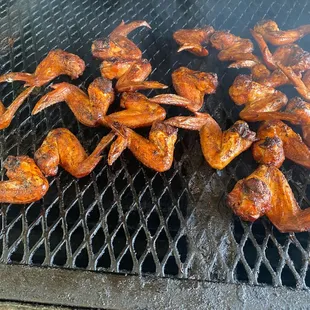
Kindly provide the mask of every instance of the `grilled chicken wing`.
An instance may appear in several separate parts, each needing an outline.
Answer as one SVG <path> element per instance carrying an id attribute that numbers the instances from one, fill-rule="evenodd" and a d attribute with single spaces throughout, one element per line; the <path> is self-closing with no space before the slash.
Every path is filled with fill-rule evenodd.
<path id="1" fill-rule="evenodd" d="M 147 22 L 143 21 L 135 21 L 126 25 L 123 21 L 107 38 L 95 40 L 92 45 L 92 52 L 93 56 L 102 60 L 103 62 L 100 69 L 102 76 L 111 79 L 117 78 L 116 89 L 118 92 L 133 91 L 144 89 L 155 88 L 163 89 L 168 87 L 167 86 L 155 81 L 145 81 L 150 74 L 152 70 L 151 64 L 146 59 L 142 59 L 142 53 L 138 47 L 131 41 L 127 37 L 128 34 L 135 29 L 143 26 L 151 28 Z"/>
<path id="2" fill-rule="evenodd" d="M 265 214 L 269 219 L 277 228 L 280 232 L 300 232 L 310 230 L 310 209 L 302 210 L 296 201 L 293 193 L 285 177 L 279 169 L 273 166 L 260 165 L 250 176 L 237 182 L 233 190 L 227 197 L 227 202 L 236 215 L 240 216 L 243 220 L 250 221 L 254 221 Z"/>
<path id="3" fill-rule="evenodd" d="M 310 25 L 304 25 L 292 30 L 282 31 L 278 27 L 277 23 L 271 20 L 263 20 L 255 25 L 254 31 L 262 35 L 265 40 L 270 43 L 274 45 L 282 45 L 289 44 L 293 43 L 301 38 L 306 35 L 310 33 Z"/>
<path id="4" fill-rule="evenodd" d="M 110 127 L 118 134 L 120 139 L 117 140 L 111 148 L 109 154 L 108 164 L 112 164 L 119 156 L 122 151 L 127 147 L 141 163 L 150 168 L 159 172 L 163 172 L 170 169 L 173 161 L 174 148 L 177 138 L 177 129 L 169 125 L 162 122 L 154 122 L 151 128 L 148 139 L 141 136 L 134 131 L 116 122 L 110 120 L 109 123 Z"/>
<path id="5" fill-rule="evenodd" d="M 78 78 L 83 72 L 85 68 L 85 64 L 83 60 L 78 56 L 59 49 L 57 49 L 49 52 L 47 56 L 39 64 L 33 74 L 26 73 L 22 72 L 11 72 L 0 76 L 0 82 L 6 82 L 21 81 L 26 82 L 26 86 L 33 86 L 40 87 L 56 78 L 61 75 L 67 75 L 74 79 Z"/>
<path id="6" fill-rule="evenodd" d="M 114 98 L 114 94 L 111 81 L 102 77 L 94 80 L 89 86 L 87 95 L 77 87 L 68 83 L 62 83 L 53 85 L 54 90 L 48 93 L 40 99 L 34 108 L 32 113 L 36 114 L 48 107 L 59 102 L 65 101 L 74 114 L 78 121 L 85 125 L 91 127 L 102 126 L 108 126 L 106 122 L 106 114 L 108 109 Z M 156 102 L 156 98 L 153 98 L 152 101 L 142 94 L 136 93 L 124 93 L 121 98 L 121 107 L 126 108 L 124 110 L 110 114 L 108 119 L 119 122 L 126 126 L 133 128 L 150 126 L 155 120 L 164 120 L 166 116 L 166 111 Z M 165 104 L 174 104 L 173 98 Z"/>
<path id="7" fill-rule="evenodd" d="M 9 180 L 5 181 L 0 181 L 0 202 L 3 203 L 24 204 L 33 202 L 39 200 L 44 196 L 47 191 L 49 187 L 49 183 L 40 170 L 36 165 L 33 159 L 32 159 L 27 156 L 10 156 L 4 161 L 3 167 L 7 170 L 6 174 Z"/>
<path id="8" fill-rule="evenodd" d="M 175 32 L 173 35 L 174 40 L 180 45 L 178 52 L 186 50 L 198 56 L 207 56 L 209 53 L 207 49 L 202 46 L 209 43 L 210 37 L 214 32 L 214 28 L 211 26 L 206 26 L 202 28 L 190 29 L 181 29 Z"/>
<path id="9" fill-rule="evenodd" d="M 191 117 L 181 116 L 173 117 L 165 121 L 165 123 L 175 127 L 192 130 L 198 130 L 200 134 L 200 141 L 204 158 L 212 168 L 219 169 L 223 169 L 235 158 L 241 153 L 249 148 L 255 140 L 255 133 L 250 130 L 248 124 L 243 121 L 238 121 L 231 127 L 227 130 L 223 132 L 217 123 L 209 114 L 203 113 L 196 113 L 196 117 Z"/>
<path id="10" fill-rule="evenodd" d="M 238 105 L 245 105 L 245 107 L 240 113 L 241 118 L 247 121 L 260 121 L 265 120 L 272 119 L 274 113 L 269 112 L 279 111 L 282 107 L 286 105 L 288 100 L 286 96 L 281 92 L 272 88 L 253 81 L 251 77 L 247 75 L 238 75 L 229 89 L 230 96 L 234 102 Z"/>
<path id="11" fill-rule="evenodd" d="M 255 160 L 262 164 L 271 165 L 278 167 L 280 167 L 284 160 L 284 156 L 292 161 L 305 167 L 310 169 L 310 150 L 298 134 L 293 131 L 294 130 L 279 120 L 271 120 L 263 123 L 260 127 L 257 133 L 257 138 L 259 139 L 253 146 L 253 155 Z"/>
<path id="12" fill-rule="evenodd" d="M 254 48 L 253 43 L 248 39 L 244 39 L 225 31 L 217 31 L 211 36 L 210 41 L 213 47 L 220 51 L 218 55 L 219 60 L 224 61 L 233 61 L 229 68 L 251 67 L 261 62 L 255 55 L 252 54 Z"/>
<path id="13" fill-rule="evenodd" d="M 0 129 L 3 129 L 8 127 L 11 123 L 12 119 L 13 119 L 15 114 L 19 107 L 23 104 L 26 99 L 30 94 L 33 91 L 34 87 L 29 87 L 24 90 L 12 103 L 8 108 L 5 108 L 5 107 L 1 101 L 0 102 Z"/>
<path id="14" fill-rule="evenodd" d="M 181 67 L 172 73 L 172 81 L 176 92 L 179 96 L 168 94 L 164 94 L 156 96 L 155 98 L 158 103 L 174 105 L 178 105 L 186 108 L 191 111 L 195 112 L 199 110 L 203 106 L 204 100 L 204 96 L 207 94 L 214 94 L 218 85 L 218 79 L 216 73 L 209 73 L 191 70 L 185 67 Z"/>
<path id="15" fill-rule="evenodd" d="M 114 133 L 109 133 L 107 136 L 103 137 L 91 155 L 87 155 L 83 147 L 75 136 L 67 128 L 59 128 L 53 130 L 49 133 L 39 149 L 35 153 L 34 157 L 38 166 L 46 176 L 53 176 L 57 174 L 58 168 L 59 165 L 76 178 L 80 178 L 89 174 L 96 166 L 102 158 L 101 154 L 102 152 L 114 138 Z"/>

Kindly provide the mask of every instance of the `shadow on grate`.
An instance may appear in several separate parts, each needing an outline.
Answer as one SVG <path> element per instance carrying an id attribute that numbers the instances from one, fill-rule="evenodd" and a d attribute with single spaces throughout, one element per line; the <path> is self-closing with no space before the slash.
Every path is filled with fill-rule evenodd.
<path id="1" fill-rule="evenodd" d="M 156 173 L 142 166 L 127 150 L 111 168 L 106 165 L 106 155 L 90 176 L 77 180 L 61 170 L 55 178 L 50 178 L 50 190 L 41 201 L 25 206 L 1 205 L 0 255 L 2 263 L 17 263 L 52 267 L 73 268 L 128 274 L 153 274 L 157 276 L 170 276 L 220 282 L 244 282 L 254 285 L 264 284 L 302 288 L 310 287 L 310 272 L 308 266 L 309 248 L 309 234 L 280 234 L 265 218 L 253 224 L 245 223 L 234 217 L 224 203 L 226 194 L 231 190 L 237 180 L 250 174 L 255 168 L 250 150 L 243 154 L 222 171 L 215 171 L 206 164 L 202 156 L 197 133 L 180 131 L 173 168 L 165 173 Z M 130 36 L 153 66 L 152 79 L 171 85 L 171 72 L 181 66 L 218 73 L 220 85 L 216 94 L 206 99 L 204 109 L 216 119 L 224 130 L 229 127 L 238 119 L 239 111 L 228 97 L 228 89 L 237 74 L 248 72 L 227 69 L 226 65 L 219 62 L 213 50 L 207 58 L 199 58 L 187 53 L 176 53 L 177 46 L 170 37 L 176 29 L 212 24 L 216 29 L 231 29 L 236 35 L 250 37 L 249 28 L 262 19 L 273 18 L 285 29 L 306 23 L 310 4 L 306 1 L 222 1 L 162 1 L 121 1 L 44 0 L 26 1 L 19 0 L 0 2 L 0 42 L 8 42 L 8 38 L 14 38 L 13 48 L 4 43 L 0 51 L 0 72 L 24 70 L 32 73 L 40 60 L 53 48 L 62 48 L 80 55 L 88 65 L 82 78 L 71 82 L 64 76 L 53 82 L 67 81 L 86 89 L 93 78 L 99 76 L 99 62 L 91 58 L 90 47 L 93 39 L 107 35 L 122 20 L 145 19 L 151 23 L 153 30 L 139 29 Z M 26 154 L 31 156 L 51 129 L 65 126 L 75 134 L 88 151 L 92 151 L 102 136 L 108 132 L 105 128 L 87 128 L 78 123 L 66 105 L 62 104 L 51 107 L 35 116 L 30 115 L 33 106 L 41 95 L 49 90 L 47 86 L 31 97 L 17 113 L 10 127 L 0 132 L 0 163 L 10 154 Z M 309 190 L 310 186 L 309 172 L 287 161 L 282 169 L 288 179 L 301 206 L 306 208 L 310 202 Z M 22 89 L 19 83 L 1 85 L 1 98 L 7 106 Z M 182 113 L 176 108 L 167 108 L 169 116 Z M 302 48 L 309 49 L 309 37 L 301 41 Z M 145 94 L 152 96 L 160 93 L 151 90 Z"/>

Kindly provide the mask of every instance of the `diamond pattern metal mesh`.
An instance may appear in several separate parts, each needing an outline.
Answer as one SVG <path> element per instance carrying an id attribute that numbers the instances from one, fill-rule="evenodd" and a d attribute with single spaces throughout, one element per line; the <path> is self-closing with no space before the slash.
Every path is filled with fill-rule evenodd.
<path id="1" fill-rule="evenodd" d="M 223 171 L 215 171 L 206 164 L 201 153 L 197 133 L 181 131 L 176 148 L 173 168 L 165 173 L 157 173 L 143 167 L 127 150 L 113 167 L 107 167 L 105 157 L 92 174 L 80 180 L 75 179 L 63 171 L 50 180 L 50 191 L 41 201 L 23 206 L 1 205 L 0 261 L 5 264 L 14 263 L 67 268 L 77 268 L 118 273 L 141 274 L 150 273 L 154 275 L 233 283 L 240 281 L 255 285 L 266 283 L 275 286 L 285 285 L 300 288 L 310 287 L 310 270 L 308 266 L 310 247 L 308 233 L 292 234 L 280 234 L 265 218 L 249 225 L 232 216 L 225 204 L 225 194 L 232 189 L 237 180 L 251 173 L 256 168 L 250 152 L 244 153 Z M 58 47 L 77 54 L 86 61 L 87 67 L 83 77 L 73 83 L 85 89 L 92 80 L 99 75 L 99 62 L 92 58 L 89 48 L 93 39 L 108 35 L 122 20 L 146 19 L 151 25 L 153 30 L 140 29 L 130 36 L 153 65 L 152 79 L 171 85 L 171 72 L 180 66 L 187 66 L 192 69 L 216 72 L 222 84 L 216 94 L 207 98 L 205 108 L 225 129 L 238 119 L 238 110 L 231 101 L 227 91 L 238 71 L 230 70 L 218 61 L 214 50 L 208 58 L 198 58 L 186 53 L 177 54 L 172 34 L 176 29 L 211 24 L 217 29 L 230 29 L 237 35 L 250 37 L 249 30 L 257 21 L 266 18 L 276 19 L 280 27 L 289 28 L 308 22 L 310 4 L 306 1 L 217 1 L 213 0 L 201 1 L 151 1 L 18 0 L 14 1 L 0 1 L 0 68 L 2 73 L 13 70 L 32 72 L 40 60 L 52 49 Z M 56 105 L 35 116 L 30 116 L 31 109 L 40 96 L 49 90 L 45 86 L 27 101 L 17 113 L 10 127 L 0 132 L 0 163 L 9 155 L 24 154 L 32 155 L 52 128 L 67 127 L 77 136 L 89 152 L 108 130 L 87 128 L 78 123 L 71 112 L 64 104 Z M 310 180 L 308 171 L 287 161 L 282 169 L 289 181 L 301 206 L 306 207 L 310 201 Z M 21 90 L 21 84 L 1 84 L 1 99 L 8 105 Z M 302 48 L 309 48 L 309 37 L 301 41 Z M 181 113 L 178 109 L 168 108 L 169 115 Z M 150 91 L 146 95 L 154 95 L 160 92 Z"/>

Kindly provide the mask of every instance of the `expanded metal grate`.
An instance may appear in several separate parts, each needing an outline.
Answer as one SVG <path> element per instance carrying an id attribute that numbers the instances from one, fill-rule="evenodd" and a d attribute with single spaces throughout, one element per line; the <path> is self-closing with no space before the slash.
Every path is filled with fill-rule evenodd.
<path id="1" fill-rule="evenodd" d="M 280 234 L 265 218 L 252 224 L 242 222 L 225 206 L 225 196 L 233 187 L 237 180 L 250 174 L 255 167 L 250 151 L 241 155 L 222 171 L 212 170 L 204 160 L 200 148 L 197 133 L 180 131 L 173 168 L 165 173 L 157 173 L 142 166 L 127 150 L 112 167 L 107 166 L 105 157 L 90 175 L 78 181 L 63 170 L 54 178 L 50 178 L 50 190 L 41 201 L 25 206 L 1 205 L 1 264 L 16 263 L 53 267 L 74 268 L 139 275 L 149 273 L 158 276 L 170 276 L 220 282 L 243 282 L 254 284 L 284 285 L 302 288 L 310 287 L 310 270 L 308 266 L 310 249 L 308 233 L 292 234 Z M 90 52 L 91 42 L 96 38 L 108 35 L 122 20 L 146 19 L 151 25 L 153 30 L 139 29 L 130 36 L 153 65 L 152 79 L 171 85 L 171 72 L 182 65 L 197 70 L 217 72 L 221 83 L 216 94 L 207 98 L 205 108 L 225 129 L 238 119 L 238 110 L 228 97 L 228 88 L 239 71 L 231 70 L 218 61 L 214 51 L 205 59 L 185 53 L 176 54 L 177 45 L 172 41 L 172 33 L 177 29 L 211 24 L 217 29 L 230 29 L 236 35 L 250 37 L 249 29 L 259 20 L 269 18 L 275 19 L 280 27 L 288 28 L 307 23 L 310 7 L 308 1 L 214 1 L 120 1 L 19 0 L 0 2 L 0 57 L 1 73 L 13 70 L 31 72 L 52 48 L 61 48 L 80 55 L 88 64 L 84 75 L 73 83 L 85 89 L 92 80 L 99 75 L 99 62 L 93 59 Z M 40 96 L 49 90 L 47 86 L 27 101 L 17 113 L 10 127 L 0 132 L 0 163 L 9 155 L 24 154 L 32 155 L 52 128 L 67 127 L 76 135 L 88 151 L 93 150 L 98 141 L 108 130 L 104 128 L 87 128 L 77 122 L 72 113 L 64 104 L 54 106 L 35 116 L 30 116 L 31 109 Z M 302 208 L 310 204 L 310 180 L 308 171 L 287 161 L 282 169 L 288 179 Z M 22 90 L 19 83 L 1 85 L 1 97 L 6 105 Z M 304 49 L 310 46 L 309 36 L 300 42 Z M 170 115 L 181 113 L 177 108 L 167 108 Z M 146 94 L 152 96 L 160 92 L 153 91 Z M 58 81 L 67 79 L 61 76 Z"/>

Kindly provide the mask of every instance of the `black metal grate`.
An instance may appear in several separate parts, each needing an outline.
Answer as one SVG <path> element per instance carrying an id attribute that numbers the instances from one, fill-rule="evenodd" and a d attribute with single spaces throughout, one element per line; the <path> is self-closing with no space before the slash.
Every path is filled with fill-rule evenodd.
<path id="1" fill-rule="evenodd" d="M 174 167 L 166 173 L 157 173 L 141 166 L 127 150 L 115 165 L 108 168 L 105 157 L 90 176 L 77 180 L 63 171 L 50 180 L 50 190 L 42 201 L 25 206 L 1 205 L 1 263 L 18 263 L 53 267 L 78 268 L 107 272 L 141 274 L 149 273 L 159 276 L 171 276 L 221 282 L 235 282 L 242 281 L 252 284 L 265 283 L 276 286 L 284 285 L 305 288 L 310 285 L 310 270 L 308 266 L 310 249 L 308 233 L 292 235 L 281 234 L 264 218 L 252 225 L 238 221 L 225 205 L 225 194 L 232 189 L 237 180 L 251 173 L 255 166 L 250 152 L 244 153 L 223 171 L 215 171 L 206 164 L 201 153 L 197 133 L 181 132 L 176 146 Z M 307 23 L 310 7 L 308 1 L 214 1 L 120 1 L 18 0 L 0 2 L 0 57 L 1 73 L 11 70 L 32 72 L 40 60 L 52 49 L 57 47 L 76 53 L 86 61 L 87 68 L 82 78 L 72 83 L 85 88 L 99 73 L 99 62 L 91 58 L 90 47 L 92 40 L 109 34 L 122 20 L 146 19 L 152 26 L 153 30 L 139 29 L 131 37 L 153 65 L 152 79 L 171 84 L 171 72 L 180 66 L 187 66 L 192 69 L 216 72 L 222 82 L 216 95 L 207 97 L 205 107 L 225 130 L 238 118 L 238 111 L 229 98 L 227 91 L 238 71 L 229 70 L 217 60 L 215 51 L 208 58 L 198 58 L 186 53 L 177 54 L 172 34 L 176 29 L 211 24 L 217 29 L 230 29 L 237 35 L 250 37 L 249 28 L 263 18 L 276 19 L 280 27 L 288 28 Z M 78 123 L 69 109 L 63 104 L 52 107 L 33 117 L 29 115 L 34 104 L 43 93 L 49 91 L 47 87 L 33 96 L 18 112 L 11 126 L 0 132 L 0 163 L 10 154 L 33 154 L 51 128 L 66 127 L 76 134 L 87 150 L 91 151 L 107 130 L 87 128 Z M 302 206 L 309 205 L 310 178 L 307 170 L 288 162 L 282 167 Z M 8 105 L 20 91 L 20 84 L 1 84 L 1 96 Z M 302 40 L 301 45 L 306 49 L 310 46 L 309 37 Z M 168 108 L 170 114 L 180 113 L 177 109 Z M 153 91 L 146 94 L 152 95 L 160 93 Z"/>

